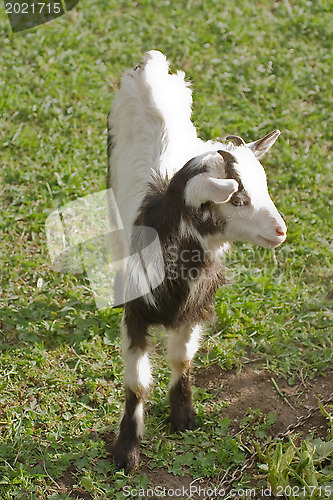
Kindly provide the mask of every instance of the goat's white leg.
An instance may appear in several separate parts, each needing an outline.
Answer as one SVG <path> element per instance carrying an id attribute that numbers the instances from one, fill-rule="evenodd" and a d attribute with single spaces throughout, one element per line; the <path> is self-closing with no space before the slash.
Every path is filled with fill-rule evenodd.
<path id="1" fill-rule="evenodd" d="M 168 352 L 171 369 L 171 380 L 169 393 L 171 410 L 170 415 L 171 426 L 174 431 L 179 432 L 188 429 L 193 429 L 195 425 L 195 414 L 193 408 L 190 381 L 190 368 L 191 362 L 199 346 L 202 328 L 199 324 L 194 327 L 183 327 L 171 331 L 169 339 Z"/>
<path id="2" fill-rule="evenodd" d="M 129 471 L 137 466 L 139 462 L 140 450 L 140 443 L 144 430 L 144 403 L 149 391 L 152 379 L 151 374 L 149 356 L 149 346 L 147 336 L 147 325 L 142 323 L 140 320 L 134 321 L 127 321 L 125 313 L 122 323 L 122 347 L 124 362 L 125 409 L 120 425 L 120 429 L 114 449 L 114 456 L 116 464 L 118 468 L 124 468 Z"/>

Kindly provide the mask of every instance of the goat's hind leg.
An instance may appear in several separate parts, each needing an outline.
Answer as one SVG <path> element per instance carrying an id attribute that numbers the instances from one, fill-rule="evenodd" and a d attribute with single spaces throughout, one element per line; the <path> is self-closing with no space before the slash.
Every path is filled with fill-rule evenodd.
<path id="1" fill-rule="evenodd" d="M 118 468 L 123 468 L 129 471 L 136 467 L 139 463 L 140 455 L 140 443 L 144 429 L 144 403 L 149 391 L 151 384 L 151 373 L 148 352 L 149 348 L 147 340 L 147 327 L 139 322 L 135 325 L 128 325 L 123 317 L 122 328 L 122 345 L 124 364 L 125 408 L 123 416 L 120 425 L 120 430 L 114 448 L 113 453 L 116 464 Z"/>
<path id="2" fill-rule="evenodd" d="M 188 327 L 184 327 L 170 331 L 168 350 L 169 360 L 171 367 L 171 380 L 169 393 L 170 401 L 170 418 L 171 426 L 174 431 L 179 432 L 189 429 L 194 429 L 195 425 L 195 415 L 192 402 L 190 379 L 190 368 L 191 362 L 198 348 L 201 335 L 201 326 L 197 324 L 194 328 Z"/>

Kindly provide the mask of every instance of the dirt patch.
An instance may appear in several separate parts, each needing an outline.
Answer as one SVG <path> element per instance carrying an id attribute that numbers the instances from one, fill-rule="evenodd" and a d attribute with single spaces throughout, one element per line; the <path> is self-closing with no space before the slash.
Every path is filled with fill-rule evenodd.
<path id="1" fill-rule="evenodd" d="M 259 371 L 252 365 L 248 365 L 240 372 L 235 369 L 229 371 L 225 371 L 217 365 L 213 365 L 207 368 L 196 370 L 193 379 L 195 386 L 205 388 L 208 392 L 219 389 L 218 397 L 230 405 L 223 410 L 221 417 L 230 417 L 233 429 L 237 432 L 239 421 L 247 414 L 248 408 L 259 409 L 266 415 L 271 411 L 277 416 L 275 424 L 271 428 L 270 433 L 273 437 L 286 430 L 288 426 L 295 423 L 298 417 L 307 414 L 310 407 L 317 407 L 317 398 L 324 400 L 332 394 L 333 388 L 333 369 L 328 370 L 324 376 L 320 376 L 305 384 L 297 384 L 291 387 L 286 380 L 275 376 L 265 371 Z M 316 435 L 327 436 L 327 421 L 318 411 L 297 430 L 307 434 L 313 431 Z M 274 384 L 275 380 L 281 394 L 279 394 Z"/>
<path id="2" fill-rule="evenodd" d="M 75 499 L 92 500 L 92 496 L 87 492 L 79 488 L 74 488 L 77 483 L 77 480 L 74 475 L 78 472 L 75 466 L 71 465 L 67 470 L 59 482 L 60 489 L 59 493 L 70 495 L 70 498 L 74 500 Z"/>

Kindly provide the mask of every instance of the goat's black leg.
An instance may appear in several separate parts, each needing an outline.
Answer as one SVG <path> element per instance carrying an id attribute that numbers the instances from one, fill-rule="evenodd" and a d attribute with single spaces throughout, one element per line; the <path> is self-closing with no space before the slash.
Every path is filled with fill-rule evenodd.
<path id="1" fill-rule="evenodd" d="M 151 379 L 150 366 L 148 354 L 147 331 L 146 326 L 141 324 L 137 321 L 135 325 L 127 323 L 124 318 L 122 326 L 123 354 L 125 367 L 124 368 L 124 382 L 126 398 L 125 403 L 125 410 L 120 425 L 120 430 L 114 448 L 113 453 L 116 464 L 118 468 L 123 468 L 129 471 L 136 467 L 139 463 L 140 455 L 140 443 L 144 428 L 144 402 L 148 394 L 151 383 Z M 135 335 L 133 330 L 133 326 L 135 326 Z"/>
<path id="2" fill-rule="evenodd" d="M 195 414 L 193 408 L 189 374 L 189 370 L 180 377 L 177 383 L 171 386 L 169 393 L 170 401 L 170 418 L 172 430 L 179 432 L 189 429 L 194 429 L 195 425 Z"/>
<path id="3" fill-rule="evenodd" d="M 195 414 L 193 408 L 190 381 L 190 364 L 198 348 L 201 333 L 201 329 L 198 324 L 195 328 L 183 328 L 171 331 L 169 342 L 169 359 L 171 367 L 171 380 L 169 393 L 171 410 L 170 415 L 171 426 L 174 431 L 179 432 L 188 429 L 193 429 L 195 426 Z"/>
<path id="4" fill-rule="evenodd" d="M 120 429 L 116 443 L 113 451 L 116 464 L 118 468 L 123 468 L 129 471 L 136 467 L 139 463 L 140 451 L 140 443 L 141 435 L 139 429 L 140 423 L 137 421 L 143 419 L 143 404 L 133 391 L 126 389 L 125 411 L 120 424 Z"/>

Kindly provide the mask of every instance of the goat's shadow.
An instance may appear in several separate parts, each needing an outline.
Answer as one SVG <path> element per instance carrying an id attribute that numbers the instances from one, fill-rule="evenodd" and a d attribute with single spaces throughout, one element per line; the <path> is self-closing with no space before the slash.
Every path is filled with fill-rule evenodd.
<path id="1" fill-rule="evenodd" d="M 4 356 L 2 372 L 6 376 L 18 358 L 18 371 L 25 363 L 43 364 L 43 357 L 39 356 L 39 349 L 46 351 L 46 358 L 64 345 L 73 346 L 73 360 L 68 360 L 68 370 L 72 369 L 79 360 L 74 354 L 82 355 L 81 344 L 93 337 L 99 336 L 103 346 L 106 342 L 113 345 L 120 341 L 120 322 L 122 309 L 97 310 L 93 298 L 86 301 L 63 295 L 62 305 L 57 304 L 53 292 L 32 297 L 26 306 L 20 307 L 17 299 L 10 300 L 1 310 L 0 329 L 0 349 Z M 103 467 L 110 468 L 110 473 L 114 472 L 110 447 L 103 448 L 102 441 L 109 445 L 110 439 L 103 436 L 112 436 L 112 429 L 106 429 L 98 435 L 90 431 L 81 431 L 77 437 L 73 435 L 71 430 L 63 426 L 60 438 L 54 439 L 47 429 L 48 425 L 41 411 L 45 412 L 40 405 L 38 387 L 29 392 L 34 379 L 32 374 L 32 380 L 19 380 L 19 385 L 27 397 L 22 399 L 22 403 L 12 409 L 8 406 L 8 418 L 0 444 L 0 457 L 7 463 L 9 477 L 15 476 L 15 482 L 20 474 L 19 467 L 29 468 L 29 473 L 45 475 L 45 467 L 49 475 L 53 474 L 59 486 L 64 485 L 64 491 L 78 482 L 74 478 L 84 474 L 84 467 L 89 465 L 95 459 L 103 461 Z M 92 382 L 99 374 L 90 375 L 89 370 L 80 374 L 82 391 L 69 394 L 74 404 L 93 406 L 88 401 L 89 394 L 84 393 L 85 381 Z M 48 380 L 51 391 L 56 391 L 57 381 L 57 373 L 54 369 Z M 102 374 L 109 386 L 114 386 L 115 375 L 111 371 Z M 88 493 L 78 488 L 73 498 L 92 498 Z M 6 388 L 6 377 L 0 379 L 3 395 Z M 53 454 L 58 453 L 60 458 L 56 467 Z M 57 328 L 47 328 L 56 320 Z M 63 412 L 59 399 L 57 412 Z M 34 398 L 37 403 L 37 408 L 30 404 Z M 27 420 L 28 428 L 22 423 Z M 65 420 L 70 417 L 66 414 Z M 17 431 L 18 422 L 21 422 Z"/>

